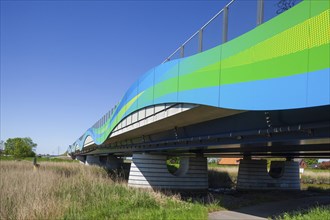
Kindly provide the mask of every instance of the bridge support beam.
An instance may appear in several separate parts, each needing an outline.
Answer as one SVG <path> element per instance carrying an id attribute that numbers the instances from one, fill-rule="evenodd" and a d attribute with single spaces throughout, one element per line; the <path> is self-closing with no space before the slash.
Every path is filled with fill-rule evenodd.
<path id="1" fill-rule="evenodd" d="M 203 191 L 208 189 L 207 158 L 203 157 L 182 157 L 180 160 L 180 166 L 178 170 L 173 174 L 169 172 L 166 163 L 167 155 L 134 154 L 133 155 L 132 162 L 130 170 L 129 177 L 128 185 L 132 187 L 145 188 L 160 189 L 183 190 L 190 190 Z"/>
<path id="2" fill-rule="evenodd" d="M 300 190 L 299 165 L 299 163 L 290 160 L 288 161 L 272 161 L 271 166 L 269 172 L 267 170 L 267 160 L 261 160 L 241 159 L 240 162 L 238 174 L 237 187 L 238 190 L 267 190 L 271 189 L 278 190 Z"/>

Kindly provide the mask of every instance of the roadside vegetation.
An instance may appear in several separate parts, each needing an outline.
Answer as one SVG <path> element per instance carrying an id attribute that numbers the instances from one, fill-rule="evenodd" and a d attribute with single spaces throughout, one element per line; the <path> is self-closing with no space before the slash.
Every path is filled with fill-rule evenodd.
<path id="1" fill-rule="evenodd" d="M 319 185 L 326 184 L 330 185 L 330 170 L 312 169 L 308 169 L 304 171 L 304 172 L 301 176 L 301 182 L 304 184 L 314 184 Z"/>
<path id="2" fill-rule="evenodd" d="M 18 159 L 28 157 L 34 157 L 35 155 L 35 151 L 37 144 L 33 142 L 31 138 L 27 137 L 23 138 L 15 137 L 17 138 L 9 138 L 4 144 L 5 147 L 4 152 L 1 151 L 3 150 L 0 150 L 0 155 L 3 153 L 6 155 L 10 155 L 16 159 Z"/>
<path id="3" fill-rule="evenodd" d="M 209 186 L 212 188 L 233 188 L 236 186 L 237 180 L 238 170 L 238 166 L 232 166 L 216 165 L 214 162 L 213 164 L 209 164 L 208 179 L 209 177 Z"/>
<path id="4" fill-rule="evenodd" d="M 70 158 L 65 156 L 57 157 L 45 157 L 47 156 L 40 157 L 38 155 L 37 160 L 37 162 L 66 162 L 79 163 L 79 161 L 77 160 L 73 160 Z M 0 156 L 0 161 L 24 161 L 31 162 L 33 161 L 35 157 L 31 157 L 19 158 L 19 159 L 12 156 Z"/>
<path id="5" fill-rule="evenodd" d="M 330 206 L 317 206 L 319 207 L 314 207 L 310 209 L 306 210 L 299 211 L 291 213 L 285 213 L 282 215 L 276 218 L 278 220 L 307 220 L 305 219 L 314 220 L 330 220 Z"/>
<path id="6" fill-rule="evenodd" d="M 200 194 L 165 192 L 155 192 L 148 190 L 129 188 L 125 180 L 118 178 L 113 178 L 114 173 L 110 173 L 102 168 L 94 166 L 83 166 L 78 163 L 69 163 L 63 159 L 38 159 L 40 169 L 33 169 L 33 158 L 26 158 L 19 160 L 5 156 L 0 159 L 0 219 L 207 219 L 208 212 L 229 209 L 233 209 L 265 202 L 276 201 L 308 196 L 308 190 L 318 189 L 314 192 L 322 194 L 330 192 L 330 183 L 316 184 L 314 183 L 324 182 L 330 172 L 326 171 L 320 172 L 306 171 L 306 175 L 313 179 L 313 183 L 303 185 L 307 190 L 300 192 L 263 191 L 250 193 L 246 192 L 238 192 L 234 190 L 237 178 L 238 166 L 209 166 L 209 184 L 211 188 L 223 190 Z M 173 163 L 174 168 L 178 163 Z"/>
<path id="7" fill-rule="evenodd" d="M 159 192 L 154 192 L 131 188 L 120 182 L 115 182 L 108 178 L 108 173 L 100 167 L 90 166 L 84 166 L 74 163 L 54 163 L 46 162 L 42 163 L 39 169 L 34 172 L 32 162 L 22 161 L 0 161 L 0 219 L 103 219 L 107 218 L 112 219 L 207 219 L 208 208 L 200 203 L 182 201 L 178 195 L 174 194 L 170 196 L 166 196 Z"/>

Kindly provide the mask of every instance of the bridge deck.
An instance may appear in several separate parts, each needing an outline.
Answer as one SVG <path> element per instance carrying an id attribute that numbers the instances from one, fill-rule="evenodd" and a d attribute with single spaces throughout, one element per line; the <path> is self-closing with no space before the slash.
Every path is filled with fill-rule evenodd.
<path id="1" fill-rule="evenodd" d="M 67 151 L 72 154 L 83 154 L 98 149 L 93 153 L 131 153 L 135 151 L 158 151 L 219 153 L 226 149 L 240 149 L 231 151 L 231 155 L 240 154 L 272 155 L 287 154 L 284 150 L 289 149 L 281 146 L 297 146 L 291 150 L 293 156 L 307 155 L 328 155 L 329 151 L 325 150 L 325 144 L 329 144 L 330 133 L 329 128 L 330 120 L 328 115 L 330 103 L 330 12 L 329 1 L 316 1 L 306 0 L 293 8 L 237 38 L 219 46 L 193 56 L 167 62 L 151 69 L 129 88 L 120 103 L 97 123 L 86 131 Z M 127 118 L 136 112 L 149 107 L 179 103 L 188 103 L 201 106 L 115 136 L 113 134 L 116 128 Z M 304 140 L 315 140 L 309 148 L 299 147 Z M 264 146 L 264 150 L 258 152 L 252 147 L 260 143 Z M 236 147 L 223 147 L 229 144 Z M 89 140 L 89 145 L 84 144 Z"/>

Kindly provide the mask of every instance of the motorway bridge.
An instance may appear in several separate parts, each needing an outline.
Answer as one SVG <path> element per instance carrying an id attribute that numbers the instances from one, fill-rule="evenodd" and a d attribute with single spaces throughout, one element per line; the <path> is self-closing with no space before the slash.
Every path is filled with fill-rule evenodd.
<path id="1" fill-rule="evenodd" d="M 231 41 L 227 41 L 228 11 L 234 1 L 229 2 L 216 16 L 223 15 L 223 43 L 211 49 L 203 51 L 203 31 L 212 20 L 194 34 L 199 37 L 199 53 L 184 58 L 184 46 L 190 39 L 178 48 L 175 52 L 180 52 L 182 58 L 174 59 L 170 56 L 164 62 L 145 73 L 131 86 L 118 104 L 108 112 L 68 148 L 68 155 L 87 164 L 96 164 L 112 168 L 117 168 L 123 165 L 123 158 L 132 156 L 128 185 L 136 187 L 200 190 L 207 188 L 207 157 L 241 157 L 237 189 L 300 189 L 299 165 L 292 158 L 307 157 L 330 158 L 330 0 L 305 0 L 269 21 L 263 23 L 263 0 L 258 0 L 257 27 Z M 166 166 L 166 159 L 171 156 L 180 156 L 180 168 L 174 173 L 170 173 Z M 266 157 L 284 157 L 286 161 L 273 161 L 269 173 L 267 166 Z"/>

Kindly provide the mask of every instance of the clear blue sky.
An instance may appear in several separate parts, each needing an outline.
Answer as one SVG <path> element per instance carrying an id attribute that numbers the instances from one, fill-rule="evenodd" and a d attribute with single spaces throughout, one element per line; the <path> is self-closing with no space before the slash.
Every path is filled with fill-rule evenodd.
<path id="1" fill-rule="evenodd" d="M 182 43 L 225 5 L 228 1 L 129 1 L 2 1 L 1 0 L 1 121 L 0 140 L 6 140 L 13 137 L 30 137 L 38 144 L 37 153 L 57 154 L 59 146 L 61 154 L 105 113 L 118 102 L 132 83 L 147 70 L 159 64 Z M 231 39 L 255 25 L 256 17 L 256 1 L 238 1 L 230 10 L 229 22 Z M 220 28 L 221 18 L 205 32 L 206 49 L 219 43 L 221 34 Z M 274 15 L 276 10 L 275 1 L 266 1 L 266 19 Z M 197 50 L 197 42 L 195 38 L 194 44 L 187 51 Z"/>

